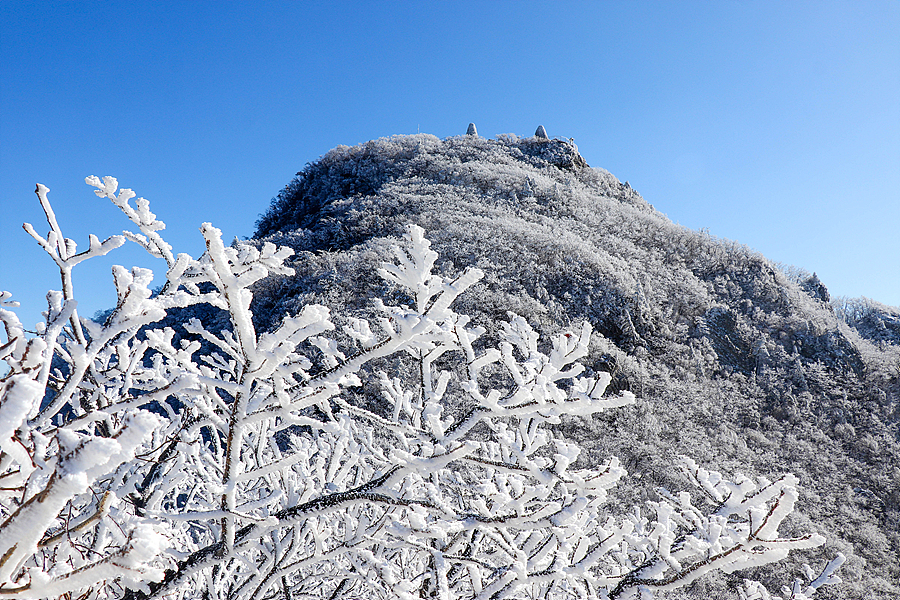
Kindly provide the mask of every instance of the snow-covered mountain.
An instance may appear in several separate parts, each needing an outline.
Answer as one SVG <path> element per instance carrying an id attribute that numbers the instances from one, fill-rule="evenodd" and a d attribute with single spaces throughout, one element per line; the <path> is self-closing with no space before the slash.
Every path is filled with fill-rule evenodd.
<path id="1" fill-rule="evenodd" d="M 774 590 L 798 572 L 800 562 L 820 563 L 842 551 L 849 559 L 840 571 L 844 584 L 823 589 L 816 598 L 900 598 L 900 403 L 900 310 L 866 301 L 832 301 L 818 277 L 796 269 L 785 271 L 746 246 L 676 225 L 608 171 L 588 166 L 571 140 L 508 136 L 491 139 L 468 135 L 443 139 L 421 134 L 384 138 L 353 147 L 339 146 L 303 169 L 275 198 L 258 222 L 254 239 L 293 247 L 295 275 L 268 278 L 255 289 L 254 312 L 263 330 L 310 302 L 325 304 L 339 316 L 374 315 L 370 299 L 395 293 L 375 271 L 410 222 L 422 227 L 440 256 L 438 267 L 445 274 L 459 273 L 467 266 L 479 266 L 487 275 L 455 305 L 489 331 L 512 310 L 546 335 L 590 321 L 596 333 L 587 367 L 613 373 L 612 391 L 630 389 L 640 400 L 634 406 L 560 426 L 590 451 L 580 460 L 597 461 L 615 452 L 638 485 L 624 484 L 617 494 L 624 507 L 660 486 L 679 490 L 685 486 L 669 465 L 681 453 L 723 471 L 773 476 L 789 470 L 800 477 L 802 494 L 789 528 L 823 533 L 829 540 L 823 549 L 796 556 L 757 575 Z M 694 598 L 733 584 L 721 580 L 696 582 L 686 593 Z M 359 399 L 377 405 L 378 395 Z"/>

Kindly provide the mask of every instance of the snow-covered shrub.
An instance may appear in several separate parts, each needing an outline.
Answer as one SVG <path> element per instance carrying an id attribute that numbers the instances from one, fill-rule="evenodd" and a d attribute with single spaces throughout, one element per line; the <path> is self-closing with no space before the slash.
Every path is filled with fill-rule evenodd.
<path id="1" fill-rule="evenodd" d="M 579 460 L 580 447 L 553 432 L 564 421 L 635 403 L 632 393 L 607 394 L 609 373 L 590 374 L 580 365 L 594 334 L 587 323 L 544 344 L 526 320 L 510 312 L 496 348 L 476 343 L 485 330 L 452 309 L 454 301 L 485 274 L 475 267 L 453 275 L 435 275 L 436 255 L 420 227 L 409 227 L 404 245 L 378 273 L 402 292 L 399 304 L 373 300 L 380 316 L 372 321 L 347 318 L 342 333 L 354 347 L 340 346 L 328 308 L 309 304 L 262 335 L 254 328 L 249 287 L 271 274 L 287 274 L 291 250 L 268 244 L 223 246 L 221 232 L 208 223 L 201 227 L 208 251 L 198 259 L 174 252 L 158 233 L 164 227 L 143 200 L 111 178 L 88 177 L 98 196 L 112 200 L 141 231 L 100 241 L 94 235 L 83 253 L 61 232 L 42 185 L 37 192 L 51 228 L 46 238 L 25 226 L 59 266 L 64 290 L 48 294 L 46 321 L 30 339 L 13 311 L 0 307 L 5 333 L 0 352 L 7 365 L 0 398 L 0 598 L 139 598 L 645 598 L 687 585 L 712 570 L 730 572 L 783 559 L 792 550 L 823 545 L 821 535 L 782 538 L 777 531 L 798 497 L 795 476 L 727 478 L 684 457 L 671 466 L 696 488 L 695 494 L 659 489 L 656 500 L 630 510 L 604 506 L 608 491 L 626 474 L 615 456 L 593 466 Z M 102 324 L 78 317 L 72 290 L 72 268 L 81 261 L 114 250 L 129 238 L 168 263 L 165 286 L 153 294 L 148 269 L 114 267 L 118 303 Z M 171 311 L 205 303 L 227 312 L 231 327 L 215 332 L 196 319 L 183 324 L 186 337 L 158 325 Z M 840 556 L 817 577 L 786 591 L 796 600 L 809 597 L 824 583 L 833 583 Z M 381 390 L 381 411 L 361 406 L 350 392 L 370 376 Z M 746 598 L 772 598 L 759 583 L 747 581 L 740 593 Z M 3 307 L 15 305 L 3 292 Z"/>

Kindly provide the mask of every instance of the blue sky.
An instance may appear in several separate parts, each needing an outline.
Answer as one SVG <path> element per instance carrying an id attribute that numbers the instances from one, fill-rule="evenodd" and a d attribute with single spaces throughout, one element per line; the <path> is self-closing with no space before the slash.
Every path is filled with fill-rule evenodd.
<path id="1" fill-rule="evenodd" d="M 443 137 L 463 134 L 470 120 L 488 138 L 504 132 L 530 136 L 541 123 L 551 136 L 573 137 L 588 163 L 611 171 L 674 221 L 749 245 L 771 259 L 815 271 L 835 296 L 861 296 L 900 306 L 900 1 L 854 1 L 554 2 L 230 2 L 80 2 L 1 0 L 0 15 L 0 286 L 24 304 L 19 312 L 28 326 L 38 320 L 46 289 L 60 286 L 54 265 L 20 227 L 25 220 L 47 231 L 33 191 L 36 182 L 46 184 L 64 232 L 85 248 L 89 232 L 102 238 L 130 227 L 124 216 L 95 197 L 82 181 L 86 175 L 112 175 L 144 197 L 168 227 L 166 238 L 179 250 L 198 256 L 204 248 L 197 227 L 210 220 L 230 238 L 252 235 L 256 218 L 297 171 L 338 144 L 352 145 L 383 136 L 421 131 Z M 114 304 L 110 265 L 164 267 L 135 249 L 122 250 L 75 268 L 76 290 L 83 316 Z"/>

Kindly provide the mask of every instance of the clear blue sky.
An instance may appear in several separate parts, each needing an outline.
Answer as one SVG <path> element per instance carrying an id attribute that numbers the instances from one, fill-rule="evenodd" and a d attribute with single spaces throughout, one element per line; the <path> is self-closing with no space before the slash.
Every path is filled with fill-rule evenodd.
<path id="1" fill-rule="evenodd" d="M 900 306 L 900 4 L 897 0 L 849 1 L 558 2 L 238 2 L 224 1 L 82 2 L 0 0 L 0 286 L 22 301 L 24 322 L 34 324 L 47 288 L 60 286 L 52 263 L 20 227 L 25 220 L 46 231 L 33 189 L 37 181 L 48 186 L 64 232 L 84 247 L 91 232 L 103 238 L 130 226 L 114 207 L 102 203 L 83 182 L 85 175 L 112 175 L 150 201 L 177 250 L 199 255 L 203 248 L 197 227 L 210 220 L 231 237 L 252 235 L 256 218 L 298 170 L 338 144 L 352 145 L 377 137 L 423 131 L 442 137 L 462 134 L 471 120 L 485 137 L 507 132 L 530 136 L 541 123 L 551 136 L 573 137 L 589 164 L 608 169 L 676 222 L 749 245 L 774 260 L 816 271 L 833 295 L 862 296 Z M 113 263 L 163 268 L 135 250 L 76 267 L 76 286 L 83 316 L 115 303 L 108 270 Z"/>

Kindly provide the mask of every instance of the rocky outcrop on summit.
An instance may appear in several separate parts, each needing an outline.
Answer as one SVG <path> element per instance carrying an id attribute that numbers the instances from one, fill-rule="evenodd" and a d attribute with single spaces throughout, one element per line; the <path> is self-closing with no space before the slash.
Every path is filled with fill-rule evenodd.
<path id="1" fill-rule="evenodd" d="M 305 168 L 282 190 L 259 220 L 254 237 L 258 239 L 274 233 L 303 229 L 319 229 L 327 221 L 341 215 L 341 210 L 351 205 L 353 201 L 374 196 L 390 183 L 409 181 L 455 186 L 478 185 L 481 193 L 494 196 L 500 191 L 494 187 L 516 182 L 520 188 L 523 168 L 546 174 L 551 169 L 570 172 L 587 168 L 587 164 L 578 152 L 574 144 L 555 140 L 551 143 L 542 143 L 536 138 L 519 139 L 512 136 L 493 140 L 468 135 L 444 140 L 424 134 L 374 140 L 355 147 L 339 146 Z M 598 171 L 597 179 L 609 178 L 605 185 L 622 188 L 621 184 L 607 173 Z M 618 189 L 613 194 L 622 194 L 624 190 Z"/>
<path id="2" fill-rule="evenodd" d="M 822 554 L 802 559 L 818 562 L 840 550 L 849 557 L 841 572 L 845 584 L 823 589 L 816 598 L 888 598 L 900 596 L 900 526 L 900 313 L 889 307 L 837 310 L 816 276 L 795 282 L 760 254 L 744 246 L 676 225 L 607 171 L 589 167 L 574 144 L 565 140 L 507 135 L 491 140 L 473 134 L 443 139 L 423 134 L 384 138 L 353 147 L 340 146 L 304 168 L 275 198 L 258 222 L 255 238 L 295 248 L 294 276 L 265 279 L 255 290 L 254 311 L 263 330 L 310 301 L 326 304 L 337 314 L 372 315 L 368 298 L 398 294 L 374 273 L 390 247 L 411 222 L 423 227 L 440 257 L 436 268 L 449 275 L 477 265 L 487 276 L 456 306 L 489 330 L 511 310 L 546 334 L 589 320 L 597 333 L 587 367 L 613 373 L 612 392 L 629 387 L 641 400 L 632 408 L 561 426 L 589 450 L 581 459 L 591 461 L 615 452 L 642 484 L 621 489 L 622 506 L 653 485 L 679 490 L 684 486 L 667 467 L 673 455 L 686 454 L 725 470 L 739 466 L 771 477 L 788 470 L 802 478 L 797 529 L 817 529 L 830 539 Z M 790 562 L 770 568 L 760 579 L 789 582 L 801 566 Z M 700 582 L 686 593 L 697 598 L 705 593 Z"/>

